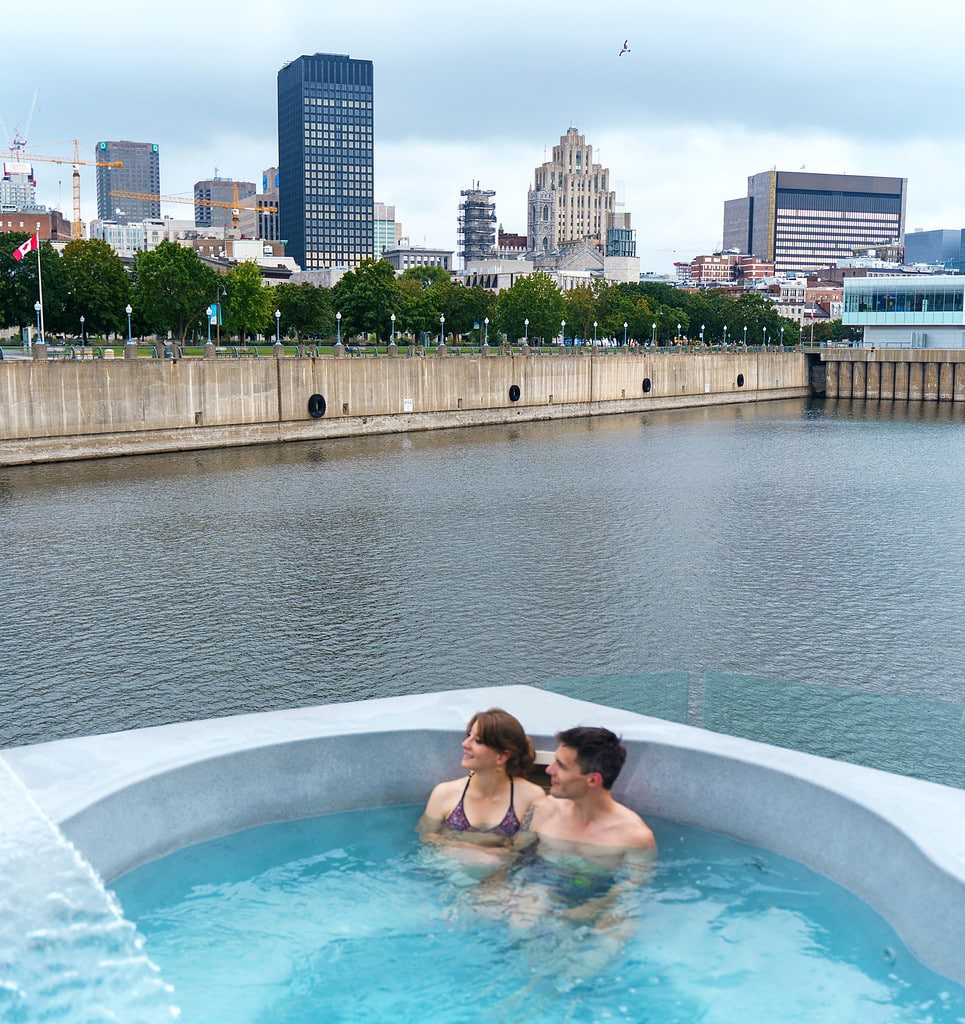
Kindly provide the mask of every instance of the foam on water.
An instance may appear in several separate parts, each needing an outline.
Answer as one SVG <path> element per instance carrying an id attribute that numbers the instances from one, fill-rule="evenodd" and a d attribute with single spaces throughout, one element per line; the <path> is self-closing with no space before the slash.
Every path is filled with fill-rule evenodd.
<path id="1" fill-rule="evenodd" d="M 171 991 L 143 950 L 143 941 L 132 924 L 124 919 L 115 899 L 106 891 L 94 871 L 37 806 L 7 763 L 0 757 L 0 805 L 3 809 L 0 836 L 0 1019 L 9 1024 L 40 1022 L 123 1022 L 127 1024 L 162 1024 L 180 1016 Z"/>

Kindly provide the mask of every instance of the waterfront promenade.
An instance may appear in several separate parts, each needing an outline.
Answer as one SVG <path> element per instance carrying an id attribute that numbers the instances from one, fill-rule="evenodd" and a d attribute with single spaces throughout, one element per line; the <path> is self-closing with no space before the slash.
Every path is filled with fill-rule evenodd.
<path id="1" fill-rule="evenodd" d="M 525 349 L 519 352 L 347 357 L 287 356 L 279 345 L 274 358 L 38 360 L 0 361 L 0 465 L 5 465 L 470 426 L 488 425 L 802 397 L 809 394 L 807 358 L 798 351 L 687 351 L 576 349 L 538 356 Z"/>

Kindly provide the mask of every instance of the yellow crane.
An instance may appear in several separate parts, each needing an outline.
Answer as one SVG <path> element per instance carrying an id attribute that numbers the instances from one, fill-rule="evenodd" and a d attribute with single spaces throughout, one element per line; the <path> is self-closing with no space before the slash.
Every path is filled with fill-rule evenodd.
<path id="1" fill-rule="evenodd" d="M 237 230 L 239 219 L 239 211 L 243 209 L 270 213 L 279 210 L 276 206 L 239 203 L 238 184 L 233 182 L 233 203 L 220 201 L 200 199 L 183 196 L 163 195 L 122 190 L 113 190 L 108 194 L 115 197 L 136 199 L 155 202 L 166 202 L 187 203 L 197 206 L 206 206 L 232 210 L 232 228 Z"/>
<path id="2" fill-rule="evenodd" d="M 73 239 L 79 239 L 83 236 L 81 212 L 80 165 L 103 167 L 120 167 L 124 164 L 120 161 L 109 161 L 81 160 L 79 156 L 79 140 L 73 140 L 74 152 L 74 158 L 43 156 L 18 150 L 16 156 L 11 149 L 11 157 L 26 163 L 35 161 L 62 164 L 72 164 L 73 217 L 71 235 Z"/>

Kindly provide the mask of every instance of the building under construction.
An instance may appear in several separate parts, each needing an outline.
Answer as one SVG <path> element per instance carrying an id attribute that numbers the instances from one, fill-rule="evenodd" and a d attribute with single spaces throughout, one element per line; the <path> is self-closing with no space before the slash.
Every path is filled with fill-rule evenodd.
<path id="1" fill-rule="evenodd" d="M 476 182 L 473 188 L 459 192 L 463 199 L 459 206 L 458 233 L 460 248 L 459 255 L 463 260 L 464 267 L 469 261 L 491 258 L 495 255 L 496 244 L 496 222 L 495 205 L 492 198 L 496 193 L 492 190 L 481 190 Z"/>

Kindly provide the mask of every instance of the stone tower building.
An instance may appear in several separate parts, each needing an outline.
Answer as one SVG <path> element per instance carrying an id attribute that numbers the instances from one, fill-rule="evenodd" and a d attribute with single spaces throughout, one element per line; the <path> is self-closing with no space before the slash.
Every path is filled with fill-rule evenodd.
<path id="1" fill-rule="evenodd" d="M 610 171 L 593 162 L 593 150 L 572 126 L 553 148 L 553 159 L 534 169 L 534 187 L 528 191 L 528 243 L 531 250 L 548 251 L 583 240 L 603 246 L 610 219 L 616 208 L 616 192 L 608 190 Z"/>

